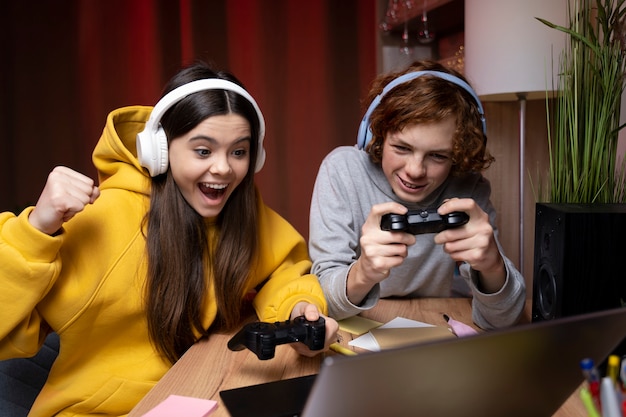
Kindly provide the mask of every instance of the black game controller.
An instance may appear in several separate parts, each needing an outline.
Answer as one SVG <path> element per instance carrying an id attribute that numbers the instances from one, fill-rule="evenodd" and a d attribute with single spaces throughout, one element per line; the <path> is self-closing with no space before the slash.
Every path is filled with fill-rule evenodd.
<path id="1" fill-rule="evenodd" d="M 410 210 L 404 215 L 389 213 L 382 216 L 381 223 L 381 229 L 387 231 L 401 231 L 413 234 L 438 233 L 444 230 L 461 226 L 465 224 L 469 221 L 469 216 L 463 212 L 453 212 L 446 215 L 439 215 L 436 210 L 430 209 L 428 210 Z"/>
<path id="2" fill-rule="evenodd" d="M 291 321 L 270 323 L 262 322 L 255 322 L 246 324 L 240 331 L 229 340 L 228 347 L 230 350 L 237 351 L 247 348 L 254 352 L 260 360 L 265 360 L 273 358 L 275 353 L 275 346 L 281 344 L 297 342 L 301 342 L 308 346 L 311 350 L 320 350 L 324 348 L 325 340 L 325 320 L 321 317 L 316 321 L 307 321 L 304 316 L 300 316 Z"/>

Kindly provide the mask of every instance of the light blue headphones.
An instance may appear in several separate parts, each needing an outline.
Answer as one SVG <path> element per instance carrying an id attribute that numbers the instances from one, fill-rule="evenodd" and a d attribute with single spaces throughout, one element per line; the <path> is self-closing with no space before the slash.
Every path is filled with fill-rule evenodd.
<path id="1" fill-rule="evenodd" d="M 382 92 L 373 100 L 365 114 L 360 124 L 357 139 L 357 145 L 359 149 L 364 149 L 372 138 L 372 133 L 370 127 L 369 118 L 382 99 L 385 94 L 395 87 L 403 83 L 414 79 L 423 75 L 430 75 L 441 78 L 461 87 L 471 95 L 477 104 L 481 119 L 483 132 L 486 137 L 486 122 L 482 105 L 477 95 L 468 83 L 453 75 L 439 71 L 424 70 L 405 74 L 395 79 L 385 86 Z"/>

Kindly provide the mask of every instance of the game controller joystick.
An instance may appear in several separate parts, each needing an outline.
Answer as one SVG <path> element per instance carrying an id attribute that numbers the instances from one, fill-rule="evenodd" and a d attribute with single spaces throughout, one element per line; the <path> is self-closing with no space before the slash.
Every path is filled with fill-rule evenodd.
<path id="1" fill-rule="evenodd" d="M 316 321 L 307 321 L 304 316 L 298 316 L 293 321 L 277 322 L 273 323 L 259 322 L 248 323 L 235 335 L 228 341 L 228 347 L 230 350 L 237 351 L 247 348 L 256 354 L 260 360 L 265 360 L 273 358 L 275 353 L 275 346 L 281 344 L 297 342 L 301 342 L 308 346 L 310 350 L 320 350 L 324 348 L 325 340 L 325 320 L 321 317 Z"/>
<path id="2" fill-rule="evenodd" d="M 469 221 L 469 216 L 463 212 L 453 212 L 446 215 L 439 215 L 435 209 L 428 210 L 410 210 L 404 215 L 389 213 L 382 216 L 381 223 L 381 229 L 387 231 L 401 231 L 413 234 L 438 233 L 444 230 L 461 226 L 465 224 Z"/>

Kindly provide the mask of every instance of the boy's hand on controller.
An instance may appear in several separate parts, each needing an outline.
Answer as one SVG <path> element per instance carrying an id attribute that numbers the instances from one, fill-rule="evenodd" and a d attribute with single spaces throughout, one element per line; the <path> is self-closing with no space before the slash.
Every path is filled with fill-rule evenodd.
<path id="1" fill-rule="evenodd" d="M 407 213 L 407 208 L 397 202 L 387 202 L 372 206 L 369 214 L 362 227 L 359 242 L 361 253 L 359 258 L 350 269 L 346 285 L 346 292 L 349 300 L 356 305 L 360 304 L 372 288 L 378 283 L 389 277 L 390 271 L 393 267 L 400 265 L 408 255 L 408 247 L 416 242 L 416 236 L 402 232 L 389 232 L 381 229 L 381 221 L 384 214 L 391 213 L 403 215 Z"/>
<path id="2" fill-rule="evenodd" d="M 449 229 L 439 233 L 435 237 L 435 243 L 443 245 L 444 251 L 450 255 L 455 261 L 467 262 L 473 269 L 481 273 L 482 278 L 483 290 L 487 292 L 494 292 L 500 289 L 503 285 L 506 272 L 504 267 L 504 263 L 497 246 L 493 228 L 490 223 L 488 216 L 472 198 L 454 198 L 447 201 L 439 207 L 438 212 L 441 216 L 458 210 L 467 213 L 470 219 L 463 227 Z"/>
<path id="3" fill-rule="evenodd" d="M 378 283 L 388 277 L 391 268 L 400 265 L 408 254 L 408 247 L 414 244 L 416 240 L 415 236 L 400 231 L 396 232 L 383 231 L 380 226 L 383 215 L 390 213 L 405 215 L 408 209 L 399 203 L 389 202 L 373 206 L 362 228 L 362 233 L 360 240 L 361 255 L 354 267 L 358 268 L 359 278 L 371 285 Z"/>

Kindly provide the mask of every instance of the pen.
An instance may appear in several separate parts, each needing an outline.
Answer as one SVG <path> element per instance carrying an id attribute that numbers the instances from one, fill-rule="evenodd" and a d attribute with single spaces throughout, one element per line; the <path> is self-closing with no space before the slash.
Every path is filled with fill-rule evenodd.
<path id="1" fill-rule="evenodd" d="M 341 345 L 337 343 L 333 343 L 330 345 L 330 349 L 337 353 L 344 355 L 348 355 L 348 356 L 357 354 L 356 352 Z"/>

